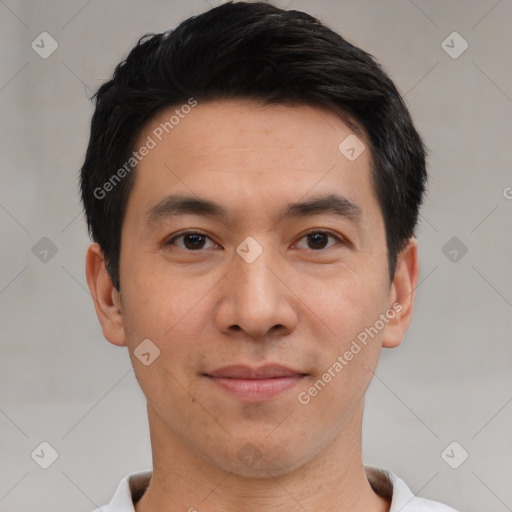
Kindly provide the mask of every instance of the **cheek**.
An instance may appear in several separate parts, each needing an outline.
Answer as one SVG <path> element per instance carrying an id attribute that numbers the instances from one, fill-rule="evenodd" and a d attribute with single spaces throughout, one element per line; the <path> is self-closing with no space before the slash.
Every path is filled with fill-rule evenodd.
<path id="1" fill-rule="evenodd" d="M 125 270 L 127 278 L 124 283 L 123 294 L 123 303 L 128 314 L 125 318 L 125 325 L 131 332 L 140 336 L 148 337 L 152 336 L 161 341 L 173 336 L 173 332 L 180 329 L 183 324 L 187 324 L 187 329 L 193 335 L 195 331 L 193 319 L 198 317 L 198 312 L 201 308 L 201 302 L 212 286 L 205 280 L 195 281 L 193 286 L 178 272 L 171 274 L 163 265 L 154 264 L 148 257 L 147 261 L 136 261 Z"/>
<path id="2" fill-rule="evenodd" d="M 314 381 L 308 383 L 312 388 L 306 391 L 310 398 L 318 396 L 316 407 L 325 410 L 326 414 L 336 414 L 350 406 L 349 402 L 357 402 L 364 392 L 372 377 L 379 358 L 383 330 L 379 318 L 386 306 L 386 298 L 382 282 L 369 273 L 365 279 L 354 273 L 335 280 L 331 280 L 330 284 L 320 283 L 309 289 L 311 302 L 307 304 L 315 314 L 308 313 L 308 317 L 315 320 L 317 328 L 310 326 L 317 339 L 316 349 L 321 355 L 321 363 L 317 368 L 320 373 L 316 374 Z M 329 411 L 329 406 L 336 402 L 340 407 Z"/>
<path id="3" fill-rule="evenodd" d="M 127 270 L 126 286 L 123 292 L 123 303 L 125 310 L 124 324 L 128 347 L 137 376 L 143 388 L 155 387 L 159 378 L 173 386 L 173 378 L 187 388 L 191 388 L 201 362 L 198 356 L 204 351 L 205 333 L 212 318 L 211 292 L 219 276 L 204 277 L 193 281 L 179 272 L 169 273 L 161 265 L 140 263 Z M 159 373 L 151 374 L 136 358 L 140 343 L 147 338 L 155 344 L 159 352 L 158 357 L 149 368 L 155 367 Z M 180 390 L 176 388 L 176 397 L 180 396 Z"/>
<path id="4" fill-rule="evenodd" d="M 297 294 L 303 300 L 305 316 L 315 322 L 321 328 L 321 332 L 316 333 L 324 337 L 338 352 L 346 350 L 346 346 L 363 331 L 374 324 L 385 307 L 387 298 L 384 281 L 380 273 L 374 272 L 369 269 L 365 271 L 344 268 L 337 272 L 333 272 L 321 279 L 317 278 L 303 280 L 303 285 Z"/>
<path id="5" fill-rule="evenodd" d="M 380 350 L 380 343 L 377 337 L 370 341 L 363 343 L 355 337 L 349 337 L 326 349 L 330 355 L 324 354 L 322 367 L 321 371 L 310 378 L 299 391 L 297 398 L 298 406 L 311 413 L 311 419 L 306 420 L 315 424 L 320 421 L 325 429 L 333 428 L 336 432 L 352 414 L 361 401 L 372 378 L 377 364 Z"/>

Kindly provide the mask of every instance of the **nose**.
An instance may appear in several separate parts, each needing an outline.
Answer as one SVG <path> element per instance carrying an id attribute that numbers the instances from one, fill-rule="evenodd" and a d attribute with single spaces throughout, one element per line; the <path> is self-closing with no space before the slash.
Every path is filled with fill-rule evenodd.
<path id="1" fill-rule="evenodd" d="M 225 333 L 236 334 L 241 337 L 249 337 L 255 340 L 261 340 L 273 336 L 288 334 L 294 330 L 297 324 L 298 314 L 298 299 L 292 290 L 290 270 L 286 270 L 284 264 L 279 264 L 271 248 L 267 246 L 255 260 L 251 262 L 236 254 L 230 271 L 223 281 L 220 302 L 216 310 L 216 321 L 219 329 Z"/>

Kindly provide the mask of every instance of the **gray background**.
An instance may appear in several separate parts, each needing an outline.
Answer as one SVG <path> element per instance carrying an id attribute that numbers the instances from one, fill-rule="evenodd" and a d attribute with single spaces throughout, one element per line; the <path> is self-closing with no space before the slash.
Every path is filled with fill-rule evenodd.
<path id="1" fill-rule="evenodd" d="M 430 186 L 419 229 L 421 280 L 417 293 L 415 317 L 402 346 L 384 352 L 368 394 L 364 430 L 364 462 L 392 469 L 419 495 L 444 502 L 462 511 L 504 512 L 512 509 L 512 443 L 510 433 L 512 418 L 512 264 L 512 180 L 510 152 L 512 129 L 512 4 L 511 0 L 454 1 L 389 0 L 385 1 L 275 1 L 275 5 L 310 12 L 378 58 L 399 87 L 430 150 Z M 85 280 L 84 257 L 89 242 L 79 202 L 77 175 L 84 156 L 93 106 L 88 99 L 144 32 L 168 30 L 186 17 L 218 4 L 211 0 L 129 2 L 117 0 L 28 1 L 0 0 L 0 129 L 1 135 L 0 244 L 0 511 L 88 511 L 109 501 L 120 479 L 129 472 L 152 467 L 144 396 L 135 379 L 126 349 L 113 346 L 103 339 Z M 58 452 L 58 459 L 45 471 L 30 456 L 44 440 Z M 50 57 L 42 59 L 30 45 L 46 30 L 60 45 Z M 455 30 L 470 46 L 457 58 L 450 57 L 441 44 Z M 470 457 L 455 470 L 440 455 L 453 440 L 461 446 L 447 452 L 452 466 L 461 460 L 464 448 Z M 461 40 L 446 40 L 452 52 L 461 49 Z M 56 254 L 40 252 L 48 248 L 45 236 L 58 248 Z M 454 236 L 459 247 L 444 246 Z M 461 257 L 463 243 L 468 252 Z"/>

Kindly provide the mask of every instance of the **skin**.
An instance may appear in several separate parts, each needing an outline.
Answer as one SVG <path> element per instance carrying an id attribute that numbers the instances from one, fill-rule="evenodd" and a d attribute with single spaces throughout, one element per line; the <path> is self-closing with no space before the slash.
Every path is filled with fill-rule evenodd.
<path id="1" fill-rule="evenodd" d="M 146 397 L 153 456 L 153 476 L 148 489 L 136 506 L 136 512 L 207 511 L 298 511 L 389 511 L 389 503 L 374 493 L 363 470 L 361 437 L 364 397 L 382 348 L 398 347 L 410 323 L 419 271 L 416 239 L 411 238 L 399 257 L 393 282 L 389 281 L 384 222 L 370 179 L 370 145 L 362 135 L 367 148 L 355 161 L 349 161 L 337 147 L 352 132 L 335 113 L 309 106 L 262 106 L 253 100 L 228 100 L 199 103 L 138 165 L 123 224 L 120 263 L 120 295 L 112 286 L 99 245 L 91 244 L 86 257 L 86 277 L 105 338 L 114 345 L 128 347 L 135 374 Z M 249 404 L 229 393 L 201 374 L 229 364 L 246 364 L 258 367 L 268 362 L 279 363 L 307 374 L 297 385 L 266 401 Z M 229 221 L 193 215 L 163 219 L 150 225 L 144 221 L 147 209 L 172 192 L 218 201 L 229 210 Z M 357 204 L 362 212 L 360 223 L 328 213 L 274 222 L 274 216 L 284 204 L 335 191 Z M 360 334 L 397 302 L 402 309 L 306 406 L 298 402 L 297 395 L 315 383 Z M 145 367 L 133 353 L 144 339 L 149 339 L 161 350 L 160 356 Z M 248 235 L 257 240 L 264 252 L 249 264 L 235 250 Z M 165 242 L 190 228 L 206 235 L 196 250 L 183 236 L 167 246 Z M 139 147 L 158 124 L 168 119 L 174 108 L 161 112 L 140 134 Z M 236 455 L 248 443 L 257 449 L 260 459 L 250 466 Z M 335 234 L 317 245 L 304 235 L 322 228 Z"/>

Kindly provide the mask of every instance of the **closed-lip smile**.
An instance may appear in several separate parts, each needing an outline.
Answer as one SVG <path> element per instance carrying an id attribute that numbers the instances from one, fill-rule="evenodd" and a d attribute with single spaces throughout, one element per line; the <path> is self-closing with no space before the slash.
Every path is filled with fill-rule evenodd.
<path id="1" fill-rule="evenodd" d="M 219 385 L 226 391 L 246 401 L 253 402 L 263 401 L 272 398 L 296 385 L 306 374 L 279 364 L 268 364 L 258 367 L 252 367 L 248 365 L 232 365 L 219 368 L 203 375 L 207 377 Z"/>

